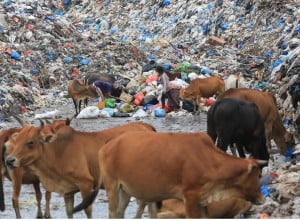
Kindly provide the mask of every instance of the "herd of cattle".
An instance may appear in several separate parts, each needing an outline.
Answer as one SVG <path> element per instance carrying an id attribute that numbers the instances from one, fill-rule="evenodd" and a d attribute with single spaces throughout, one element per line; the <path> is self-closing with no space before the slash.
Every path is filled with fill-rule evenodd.
<path id="1" fill-rule="evenodd" d="M 210 77 L 203 82 L 198 80 L 180 92 L 181 98 L 193 100 L 198 105 L 201 98 L 218 94 L 218 98 L 212 105 L 207 114 L 207 132 L 158 132 L 152 125 L 141 122 L 130 123 L 113 128 L 94 132 L 77 131 L 70 126 L 71 119 L 47 121 L 40 120 L 40 126 L 28 124 L 15 115 L 21 127 L 0 131 L 1 162 L 0 167 L 2 174 L 12 181 L 13 191 L 12 199 L 17 218 L 21 218 L 18 200 L 22 184 L 33 184 L 36 192 L 38 211 L 37 217 L 50 218 L 50 192 L 60 193 L 64 198 L 68 218 L 72 218 L 74 213 L 84 209 L 88 218 L 92 218 L 92 204 L 100 189 L 105 189 L 109 202 L 109 218 L 124 218 L 124 214 L 131 197 L 135 197 L 140 203 L 136 218 L 141 218 L 145 205 L 148 205 L 150 218 L 171 218 L 231 218 L 248 210 L 252 204 L 260 204 L 265 201 L 260 189 L 261 168 L 267 165 L 272 151 L 271 140 L 275 142 L 279 153 L 285 154 L 287 148 L 295 145 L 294 136 L 284 128 L 274 95 L 270 92 L 262 92 L 247 88 L 233 88 L 226 90 L 224 82 L 216 77 Z M 46 190 L 46 211 L 42 214 L 40 181 Z M 0 210 L 5 211 L 3 183 L 3 177 L 0 181 Z M 81 193 L 82 202 L 74 208 L 74 195 L 77 191 Z M 88 97 L 89 96 L 78 96 L 74 99 L 74 104 Z M 228 146 L 232 147 L 233 155 L 227 153 Z M 239 157 L 235 155 L 234 146 L 238 151 Z M 83 83 L 88 90 L 89 85 Z"/>

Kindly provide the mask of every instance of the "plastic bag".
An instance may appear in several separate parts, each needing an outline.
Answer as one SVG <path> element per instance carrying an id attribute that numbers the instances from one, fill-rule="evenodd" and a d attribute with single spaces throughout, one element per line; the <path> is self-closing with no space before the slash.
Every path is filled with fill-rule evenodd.
<path id="1" fill-rule="evenodd" d="M 58 117 L 60 112 L 57 110 L 53 110 L 55 111 L 50 111 L 45 113 L 37 114 L 36 114 L 34 118 L 36 119 L 38 118 L 42 119 L 49 118 L 47 119 L 54 118 Z"/>
<path id="2" fill-rule="evenodd" d="M 98 118 L 100 111 L 98 108 L 99 107 L 92 106 L 90 106 L 85 108 L 78 114 L 77 118 L 79 119 L 94 118 Z"/>
<path id="3" fill-rule="evenodd" d="M 131 116 L 134 117 L 146 117 L 147 115 L 147 114 L 143 109 L 139 109 Z"/>
<path id="4" fill-rule="evenodd" d="M 165 117 L 166 115 L 166 113 L 164 109 L 160 108 L 156 108 L 154 111 L 154 116 L 157 117 Z"/>
<path id="5" fill-rule="evenodd" d="M 105 107 L 112 108 L 114 108 L 116 104 L 116 99 L 112 98 L 105 98 Z"/>

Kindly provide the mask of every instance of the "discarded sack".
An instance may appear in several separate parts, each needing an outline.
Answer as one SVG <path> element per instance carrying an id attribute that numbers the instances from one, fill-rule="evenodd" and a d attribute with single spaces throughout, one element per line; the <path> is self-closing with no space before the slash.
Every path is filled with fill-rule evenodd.
<path id="1" fill-rule="evenodd" d="M 85 108 L 78 114 L 77 118 L 79 119 L 94 118 L 98 118 L 100 111 L 98 108 L 99 107 L 93 106 L 89 106 Z"/>

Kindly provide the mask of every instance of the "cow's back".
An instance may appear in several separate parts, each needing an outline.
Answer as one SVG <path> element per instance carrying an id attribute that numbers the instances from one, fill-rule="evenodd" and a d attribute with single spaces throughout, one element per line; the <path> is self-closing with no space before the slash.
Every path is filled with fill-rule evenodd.
<path id="1" fill-rule="evenodd" d="M 269 142 L 268 145 L 270 149 L 270 139 L 274 139 L 276 143 L 282 154 L 284 154 L 286 149 L 285 137 L 286 131 L 279 113 L 276 100 L 274 95 L 270 92 L 263 92 L 257 91 L 253 89 L 243 88 L 231 88 L 223 93 L 218 99 L 227 98 L 236 98 L 244 100 L 255 103 L 259 110 L 261 116 L 264 122 Z"/>
<path id="2" fill-rule="evenodd" d="M 169 193 L 169 184 L 180 187 L 181 183 L 185 178 L 180 175 L 186 160 L 188 157 L 190 162 L 195 162 L 199 156 L 203 156 L 204 160 L 208 149 L 215 149 L 214 145 L 209 137 L 204 133 L 196 133 L 192 134 L 182 133 L 178 134 L 168 133 L 134 132 L 128 132 L 111 141 L 101 148 L 99 152 L 99 162 L 102 176 L 108 174 L 116 176 L 121 180 L 127 180 L 127 186 L 134 186 L 134 190 L 139 190 L 140 186 L 146 185 L 150 188 L 159 185 L 168 196 Z M 144 193 L 144 190 L 135 191 L 131 194 L 137 196 Z M 156 193 L 155 188 L 147 190 L 152 192 L 154 198 Z M 173 145 L 167 145 L 166 141 L 170 141 Z M 160 175 L 162 170 L 165 171 L 164 176 Z M 183 168 L 187 171 L 186 175 L 188 175 L 189 168 Z M 203 170 L 205 166 L 200 166 L 199 170 Z M 189 179 L 196 179 L 196 177 L 189 177 Z M 143 174 L 146 170 L 148 175 Z M 182 157 L 184 152 L 186 156 Z M 192 151 L 192 146 L 195 150 L 191 152 Z M 177 192 L 179 190 L 175 188 Z"/>
<path id="3" fill-rule="evenodd" d="M 242 171 L 248 171 L 248 163 L 244 160 L 228 155 L 217 149 L 208 135 L 204 132 L 196 133 L 162 133 L 140 132 L 128 132 L 112 140 L 102 147 L 99 153 L 100 172 L 104 181 L 104 185 L 110 185 L 110 182 L 120 182 L 129 194 L 147 201 L 155 201 L 159 199 L 170 198 L 182 198 L 185 187 L 190 188 L 202 188 L 203 193 L 207 191 L 209 187 L 204 185 L 209 183 L 211 188 L 218 186 L 220 180 L 234 179 L 238 179 L 234 174 L 241 174 Z"/>
<path id="4" fill-rule="evenodd" d="M 269 155 L 267 150 L 266 143 L 264 123 L 261 118 L 259 111 L 257 107 L 254 103 L 234 98 L 223 98 L 213 103 L 207 114 L 207 131 L 211 138 L 215 141 L 218 134 L 218 146 L 224 150 L 222 151 L 227 151 L 227 146 L 235 143 L 239 145 L 245 146 L 246 150 L 252 154 L 255 159 L 269 160 Z"/>
<path id="5" fill-rule="evenodd" d="M 242 88 L 232 88 L 227 90 L 217 99 L 226 98 L 235 98 L 244 100 L 255 103 L 259 109 L 262 119 L 266 122 L 275 120 L 277 116 L 276 110 L 277 108 L 274 103 L 272 96 L 270 96 L 269 92 L 260 92 L 252 89 Z"/>
<path id="6" fill-rule="evenodd" d="M 101 74 L 93 73 L 89 73 L 85 76 L 84 76 L 83 80 L 85 85 L 89 85 L 98 80 L 100 80 L 105 82 L 114 83 L 116 80 L 113 75 L 109 74 Z"/>
<path id="7" fill-rule="evenodd" d="M 206 98 L 213 96 L 214 94 L 223 92 L 224 90 L 225 85 L 223 80 L 217 77 L 212 76 L 214 77 L 209 77 L 201 79 L 195 79 L 191 81 L 189 88 L 196 93 L 198 93 L 203 97 L 208 97 Z"/>

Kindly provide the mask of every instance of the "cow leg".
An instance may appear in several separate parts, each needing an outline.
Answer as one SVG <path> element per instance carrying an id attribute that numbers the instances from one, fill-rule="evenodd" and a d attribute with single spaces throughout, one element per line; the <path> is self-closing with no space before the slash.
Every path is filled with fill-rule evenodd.
<path id="1" fill-rule="evenodd" d="M 75 109 L 75 114 L 77 117 L 78 113 L 77 102 L 74 98 L 73 101 Z"/>
<path id="2" fill-rule="evenodd" d="M 138 206 L 139 204 L 138 208 L 137 213 L 135 217 L 136 218 L 142 218 L 142 215 L 147 204 L 148 208 L 148 216 L 151 218 L 157 218 L 157 207 L 156 202 L 151 202 L 145 203 L 147 202 L 143 201 L 138 200 Z"/>
<path id="3" fill-rule="evenodd" d="M 120 218 L 124 218 L 125 211 L 130 201 L 131 196 L 123 190 L 121 189 L 119 189 L 119 199 L 117 211 L 117 217 Z"/>
<path id="4" fill-rule="evenodd" d="M 229 144 L 230 144 L 229 140 L 231 140 L 227 137 L 223 136 L 224 137 L 218 138 L 217 143 L 217 147 L 221 149 L 225 152 L 226 152 Z"/>
<path id="5" fill-rule="evenodd" d="M 16 169 L 7 171 L 9 172 L 9 176 L 11 177 L 13 189 L 13 193 L 12 202 L 14 210 L 15 210 L 16 218 L 19 219 L 21 218 L 19 206 L 19 197 L 21 189 L 22 182 L 23 176 L 23 170 L 22 168 L 18 168 Z"/>
<path id="6" fill-rule="evenodd" d="M 201 112 L 200 108 L 202 99 L 201 96 L 197 96 L 196 99 L 196 103 L 197 111 L 200 115 L 200 110 Z"/>
<path id="7" fill-rule="evenodd" d="M 109 207 L 109 218 L 117 218 L 117 210 L 119 198 L 118 189 L 118 185 L 117 183 L 112 181 L 113 182 L 108 182 L 107 184 L 112 184 L 110 185 L 106 185 L 106 181 L 105 183 L 104 181 L 104 186 L 106 187 L 107 197 L 108 195 Z"/>
<path id="8" fill-rule="evenodd" d="M 37 214 L 37 218 L 43 218 L 42 210 L 41 208 L 41 204 L 42 194 L 40 188 L 40 184 L 39 182 L 35 182 L 34 184 L 33 182 L 33 185 L 35 192 L 37 204 L 38 209 Z"/>
<path id="9" fill-rule="evenodd" d="M 237 155 L 236 151 L 237 147 L 235 144 L 231 144 L 233 145 L 230 145 L 230 149 L 233 156 L 237 156 Z"/>
<path id="10" fill-rule="evenodd" d="M 87 107 L 88 105 L 88 98 L 85 98 L 84 101 L 84 107 Z"/>
<path id="11" fill-rule="evenodd" d="M 267 125 L 265 125 L 266 142 L 266 143 L 268 150 L 269 154 L 271 151 L 271 147 L 272 131 L 272 125 L 271 123 L 267 123 Z M 271 126 L 268 126 L 269 125 Z"/>
<path id="12" fill-rule="evenodd" d="M 199 199 L 195 193 L 191 193 L 189 194 L 185 194 L 185 200 L 184 198 L 186 214 L 186 218 L 207 218 L 207 214 L 206 207 L 204 206 L 199 203 Z"/>
<path id="13" fill-rule="evenodd" d="M 45 211 L 44 218 L 51 218 L 50 211 L 50 206 L 51 192 L 47 191 L 45 193 L 46 204 L 45 205 Z"/>
<path id="14" fill-rule="evenodd" d="M 137 213 L 136 211 L 135 219 L 139 219 L 142 218 L 142 215 L 146 206 L 146 202 L 139 200 L 137 200 L 138 206 Z"/>
<path id="15" fill-rule="evenodd" d="M 78 103 L 78 113 L 80 113 L 81 109 L 82 100 L 79 100 Z"/>
<path id="16" fill-rule="evenodd" d="M 200 113 L 199 107 L 196 101 L 197 100 L 192 100 L 193 106 L 193 114 L 198 114 L 199 111 Z"/>
<path id="17" fill-rule="evenodd" d="M 157 218 L 157 206 L 156 202 L 152 202 L 150 203 L 151 202 L 147 203 L 148 208 L 148 212 L 149 216 L 152 220 L 153 217 L 153 219 Z"/>
<path id="18" fill-rule="evenodd" d="M 67 217 L 69 218 L 73 218 L 73 214 L 74 198 L 74 194 L 72 193 L 68 193 L 70 194 L 66 194 L 65 193 L 64 198 L 66 209 Z"/>
<path id="19" fill-rule="evenodd" d="M 244 158 L 246 158 L 246 155 L 245 154 L 243 145 L 237 144 L 236 145 L 238 151 L 239 157 Z"/>
<path id="20" fill-rule="evenodd" d="M 1 175 L 0 180 L 0 211 L 4 211 L 5 209 L 5 205 L 4 201 L 5 203 L 4 196 L 4 192 L 3 187 L 4 177 L 2 173 L 1 166 L 0 164 L 0 177 Z"/>

